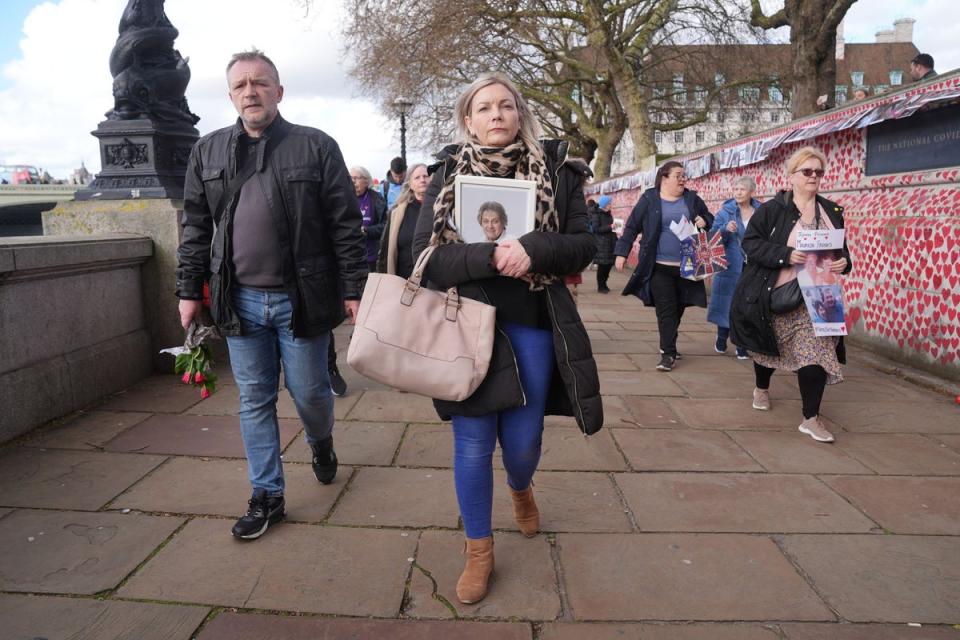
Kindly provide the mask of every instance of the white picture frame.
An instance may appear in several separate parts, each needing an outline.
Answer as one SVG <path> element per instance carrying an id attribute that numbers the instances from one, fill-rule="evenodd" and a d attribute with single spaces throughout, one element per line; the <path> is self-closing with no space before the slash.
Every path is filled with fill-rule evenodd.
<path id="1" fill-rule="evenodd" d="M 465 242 L 501 242 L 518 238 L 524 234 L 534 230 L 536 213 L 536 185 L 534 181 L 466 175 L 457 175 L 454 182 L 454 224 Z M 491 202 L 498 203 L 502 206 L 507 219 L 500 236 L 491 240 L 480 221 L 481 205 Z"/>

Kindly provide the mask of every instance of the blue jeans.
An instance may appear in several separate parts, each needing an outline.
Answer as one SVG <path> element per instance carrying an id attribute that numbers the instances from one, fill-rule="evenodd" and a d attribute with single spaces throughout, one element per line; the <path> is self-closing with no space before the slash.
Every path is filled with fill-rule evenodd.
<path id="1" fill-rule="evenodd" d="M 270 496 L 283 495 L 284 488 L 279 431 L 276 408 L 281 360 L 286 384 L 305 430 L 306 442 L 312 444 L 331 436 L 334 422 L 334 403 L 327 370 L 327 352 L 330 333 L 308 338 L 295 338 L 291 328 L 292 306 L 287 294 L 236 287 L 233 298 L 234 308 L 241 320 L 242 336 L 227 338 L 234 379 L 239 389 L 241 431 L 248 462 L 248 475 L 254 489 L 265 489 Z"/>
<path id="2" fill-rule="evenodd" d="M 526 399 L 524 406 L 476 417 L 452 416 L 454 443 L 454 476 L 457 498 L 467 538 L 477 539 L 492 535 L 491 525 L 493 494 L 493 453 L 499 439 L 509 486 L 516 490 L 526 489 L 530 484 L 540 458 L 544 415 L 547 395 L 554 366 L 553 334 L 549 331 L 505 322 L 502 327 L 508 336 L 516 357 L 522 386 Z"/>

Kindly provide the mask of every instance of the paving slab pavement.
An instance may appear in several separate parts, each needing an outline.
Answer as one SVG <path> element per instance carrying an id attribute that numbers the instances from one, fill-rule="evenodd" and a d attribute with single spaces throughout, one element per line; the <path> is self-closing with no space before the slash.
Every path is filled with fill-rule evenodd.
<path id="1" fill-rule="evenodd" d="M 45 638 L 52 640 L 56 638 L 86 639 L 133 638 L 140 640 L 189 640 L 210 611 L 207 607 L 56 597 L 45 597 L 22 595 L 0 595 L 0 626 L 5 637 L 12 640 Z"/>
<path id="2" fill-rule="evenodd" d="M 357 375 L 344 363 L 350 327 L 336 329 L 340 365 L 350 391 L 335 400 L 335 438 L 341 471 L 329 487 L 316 482 L 292 398 L 282 389 L 278 405 L 286 475 L 287 519 L 253 544 L 233 540 L 228 531 L 250 497 L 236 415 L 239 402 L 227 362 L 217 362 L 222 385 L 208 401 L 170 375 L 152 377 L 92 408 L 67 416 L 0 448 L 0 637 L 33 638 L 261 639 L 272 638 L 490 638 L 540 640 L 631 638 L 663 640 L 938 640 L 960 637 L 960 528 L 960 408 L 949 398 L 904 381 L 873 356 L 861 358 L 852 346 L 844 383 L 827 388 L 821 413 L 838 442 L 822 445 L 799 433 L 800 405 L 795 375 L 779 373 L 773 378 L 773 411 L 752 410 L 752 362 L 713 352 L 715 329 L 697 308 L 685 314 L 678 343 L 685 357 L 671 373 L 656 372 L 658 341 L 654 313 L 633 298 L 598 294 L 586 283 L 579 299 L 601 375 L 606 429 L 585 439 L 570 417 L 548 416 L 535 492 L 542 513 L 541 532 L 529 540 L 518 533 L 499 451 L 494 452 L 495 578 L 488 598 L 474 606 L 459 605 L 453 590 L 463 563 L 463 537 L 452 479 L 452 435 L 425 398 L 384 388 Z M 626 276 L 614 273 L 612 285 L 621 288 Z"/>
<path id="3" fill-rule="evenodd" d="M 960 618 L 960 537 L 946 537 L 897 535 L 859 536 L 855 535 L 785 535 L 780 543 L 784 550 L 812 581 L 825 601 L 845 619 L 853 622 L 953 623 Z"/>

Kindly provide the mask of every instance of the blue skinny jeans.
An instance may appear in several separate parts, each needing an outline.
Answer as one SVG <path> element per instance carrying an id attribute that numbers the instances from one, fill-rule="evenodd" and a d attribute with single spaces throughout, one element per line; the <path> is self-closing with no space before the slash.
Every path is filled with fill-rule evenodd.
<path id="1" fill-rule="evenodd" d="M 547 395 L 554 366 L 553 336 L 552 331 L 503 322 L 502 327 L 510 340 L 517 360 L 521 384 L 526 398 L 525 406 L 473 417 L 454 415 L 452 419 L 454 442 L 454 476 L 456 492 L 466 536 L 474 540 L 492 535 L 493 471 L 492 461 L 496 443 L 500 443 L 508 485 L 515 490 L 523 490 L 529 486 L 540 459 L 544 416 Z"/>

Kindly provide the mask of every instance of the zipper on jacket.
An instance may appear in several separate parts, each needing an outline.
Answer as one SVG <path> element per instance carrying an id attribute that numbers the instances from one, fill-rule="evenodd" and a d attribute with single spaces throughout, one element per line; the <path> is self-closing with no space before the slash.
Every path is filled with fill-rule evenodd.
<path id="1" fill-rule="evenodd" d="M 521 377 L 520 376 L 519 366 L 511 343 L 508 336 L 500 327 L 499 323 L 495 320 L 495 328 L 497 332 L 501 334 L 508 345 L 510 349 L 516 375 L 521 390 L 522 402 L 522 406 L 527 406 L 527 401 Z M 478 284 L 477 287 L 483 295 L 486 304 L 493 306 L 488 296 L 482 286 Z"/>
<path id="2" fill-rule="evenodd" d="M 545 293 L 553 315 L 553 321 L 564 347 L 564 363 L 569 370 L 573 381 L 574 393 L 573 403 L 579 415 L 581 429 L 586 436 L 586 425 L 581 405 L 579 401 L 579 395 L 577 387 L 577 378 L 569 359 L 569 349 L 566 338 L 560 325 L 556 318 L 557 316 L 554 304 L 548 288 L 545 288 Z"/>

